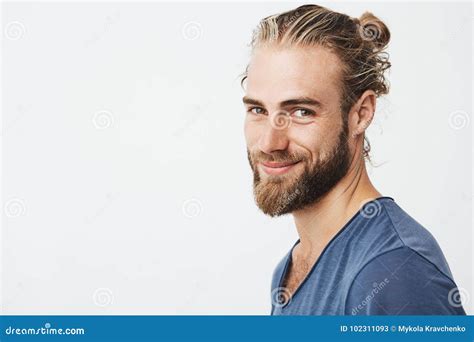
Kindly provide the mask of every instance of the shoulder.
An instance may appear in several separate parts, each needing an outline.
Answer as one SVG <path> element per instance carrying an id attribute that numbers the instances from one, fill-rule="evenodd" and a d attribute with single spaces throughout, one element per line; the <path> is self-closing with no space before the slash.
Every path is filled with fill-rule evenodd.
<path id="1" fill-rule="evenodd" d="M 337 248 L 347 255 L 346 259 L 350 261 L 351 273 L 357 272 L 373 259 L 397 249 L 404 247 L 415 252 L 438 268 L 441 273 L 452 279 L 452 275 L 446 260 L 436 240 L 432 234 L 399 206 L 391 197 L 381 197 L 365 204 L 360 210 L 353 227 L 345 236 Z"/>
<path id="2" fill-rule="evenodd" d="M 432 315 L 466 314 L 458 301 L 458 295 L 456 285 L 453 280 L 442 272 L 437 266 L 415 250 L 407 246 L 404 246 L 379 255 L 366 264 L 357 274 L 353 280 L 346 297 L 345 314 L 352 315 Z"/>
<path id="3" fill-rule="evenodd" d="M 385 201 L 383 204 L 383 209 L 391 224 L 391 227 L 402 243 L 402 245 L 407 247 L 418 254 L 437 267 L 441 273 L 452 279 L 452 275 L 447 262 L 439 245 L 434 236 L 423 226 L 398 205 L 395 201 Z"/>

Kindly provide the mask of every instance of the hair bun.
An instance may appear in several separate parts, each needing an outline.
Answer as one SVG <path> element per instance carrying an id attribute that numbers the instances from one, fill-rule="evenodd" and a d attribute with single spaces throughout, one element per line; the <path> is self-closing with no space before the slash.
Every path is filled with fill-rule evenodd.
<path id="1" fill-rule="evenodd" d="M 386 25 L 378 18 L 370 12 L 366 11 L 355 21 L 359 24 L 359 32 L 363 40 L 372 42 L 377 49 L 382 49 L 389 43 L 390 39 L 390 32 Z"/>

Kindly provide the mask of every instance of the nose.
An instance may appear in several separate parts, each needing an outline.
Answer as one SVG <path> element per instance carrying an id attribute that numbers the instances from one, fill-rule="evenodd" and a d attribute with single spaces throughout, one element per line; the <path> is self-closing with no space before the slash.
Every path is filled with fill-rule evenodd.
<path id="1" fill-rule="evenodd" d="M 287 133 L 287 127 L 280 124 L 276 124 L 271 121 L 276 119 L 268 116 L 268 119 L 264 126 L 263 130 L 260 136 L 258 146 L 261 151 L 265 153 L 270 154 L 275 151 L 280 150 L 286 150 L 288 147 L 289 141 Z"/>

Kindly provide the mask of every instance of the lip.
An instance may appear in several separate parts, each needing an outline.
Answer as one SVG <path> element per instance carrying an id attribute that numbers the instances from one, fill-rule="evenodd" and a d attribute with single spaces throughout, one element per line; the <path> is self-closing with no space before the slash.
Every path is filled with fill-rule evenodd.
<path id="1" fill-rule="evenodd" d="M 296 161 L 298 162 L 262 162 L 260 163 L 264 172 L 270 175 L 279 175 L 283 174 L 287 172 L 300 162 L 301 161 Z"/>

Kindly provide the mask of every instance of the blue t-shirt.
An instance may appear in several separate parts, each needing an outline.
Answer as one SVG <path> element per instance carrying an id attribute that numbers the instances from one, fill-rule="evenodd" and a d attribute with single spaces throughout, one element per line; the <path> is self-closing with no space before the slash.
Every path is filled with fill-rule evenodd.
<path id="1" fill-rule="evenodd" d="M 299 239 L 277 266 L 273 274 L 272 283 L 272 315 L 459 315 L 466 315 L 459 300 L 460 295 L 442 251 L 432 235 L 394 202 L 393 198 L 384 196 L 366 203 L 349 221 L 327 245 L 308 274 L 290 298 L 282 284 L 291 261 L 292 251 Z"/>

